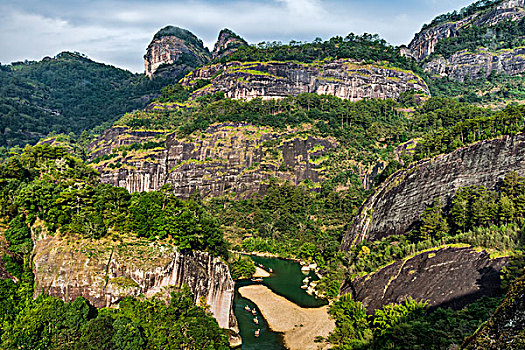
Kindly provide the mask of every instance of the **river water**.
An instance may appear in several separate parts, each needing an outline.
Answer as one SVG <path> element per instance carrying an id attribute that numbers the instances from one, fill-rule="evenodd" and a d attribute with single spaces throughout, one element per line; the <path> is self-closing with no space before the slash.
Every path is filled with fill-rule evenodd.
<path id="1" fill-rule="evenodd" d="M 328 304 L 325 300 L 319 299 L 309 295 L 301 287 L 302 281 L 306 276 L 310 276 L 311 280 L 318 280 L 317 276 L 312 272 L 305 274 L 301 272 L 301 267 L 299 263 L 283 259 L 254 256 L 250 256 L 255 263 L 264 265 L 265 270 L 273 269 L 272 277 L 264 278 L 262 282 L 253 282 L 250 280 L 245 280 L 237 281 L 234 300 L 234 312 L 239 324 L 240 332 L 243 341 L 242 350 L 257 350 L 261 349 L 276 350 L 282 350 L 286 349 L 283 345 L 281 335 L 270 330 L 266 321 L 261 316 L 258 308 L 256 308 L 259 325 L 254 324 L 253 320 L 254 316 L 243 308 L 247 305 L 252 309 L 257 306 L 250 301 L 241 297 L 238 291 L 239 287 L 255 284 L 262 284 L 268 287 L 275 293 L 280 295 L 302 307 L 318 307 Z M 253 333 L 260 328 L 260 335 L 257 339 Z"/>

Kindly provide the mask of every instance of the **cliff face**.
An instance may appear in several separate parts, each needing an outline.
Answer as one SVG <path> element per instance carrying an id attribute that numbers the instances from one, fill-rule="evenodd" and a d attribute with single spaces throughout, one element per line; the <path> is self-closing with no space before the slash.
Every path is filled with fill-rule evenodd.
<path id="1" fill-rule="evenodd" d="M 44 293 L 69 301 L 81 296 L 87 299 L 97 308 L 116 306 L 121 299 L 127 296 L 138 296 L 142 294 L 149 298 L 163 292 L 167 297 L 168 287 L 178 287 L 188 283 L 197 303 L 202 296 L 211 307 L 211 311 L 221 327 L 236 330 L 237 324 L 233 312 L 234 283 L 230 275 L 227 265 L 219 259 L 202 252 L 181 253 L 170 245 L 138 240 L 126 242 L 75 240 L 71 241 L 53 237 L 49 237 L 35 242 L 34 254 L 35 296 Z"/>
<path id="2" fill-rule="evenodd" d="M 183 79 L 181 83 L 186 86 L 192 86 L 196 80 L 203 79 L 211 80 L 211 84 L 194 92 L 193 98 L 222 91 L 227 98 L 240 99 L 252 99 L 258 97 L 265 99 L 280 98 L 306 93 L 327 94 L 354 101 L 366 98 L 396 98 L 403 92 L 413 89 L 429 94 L 429 90 L 424 81 L 412 72 L 383 66 L 362 64 L 351 60 L 337 60 L 333 62 L 318 62 L 310 64 L 306 64 L 291 62 L 248 62 L 244 63 L 234 62 L 209 66 L 195 70 Z"/>
<path id="3" fill-rule="evenodd" d="M 515 171 L 521 176 L 525 175 L 525 134 L 520 134 L 514 137 L 506 136 L 492 140 L 483 141 L 467 147 L 459 149 L 451 153 L 418 162 L 398 172 L 392 176 L 379 187 L 374 194 L 365 201 L 349 230 L 343 239 L 341 249 L 347 250 L 352 246 L 365 239 L 377 239 L 394 234 L 404 234 L 413 227 L 426 207 L 439 197 L 446 203 L 456 192 L 458 188 L 473 185 L 482 185 L 488 188 L 493 188 L 508 172 Z"/>
<path id="4" fill-rule="evenodd" d="M 201 40 L 187 30 L 171 26 L 167 26 L 156 33 L 148 47 L 144 57 L 145 67 L 145 74 L 150 77 L 155 74 L 169 77 L 178 78 L 188 72 L 206 63 L 210 60 L 210 53 L 204 46 Z"/>
<path id="5" fill-rule="evenodd" d="M 172 184 L 176 195 L 184 199 L 197 190 L 203 196 L 218 196 L 226 194 L 236 197 L 246 197 L 258 193 L 264 193 L 271 177 L 289 180 L 297 184 L 306 179 L 316 182 L 320 181 L 322 168 L 325 154 L 337 145 L 332 139 L 309 136 L 294 136 L 293 132 L 279 132 L 267 127 L 257 127 L 245 124 L 228 123 L 211 126 L 203 133 L 192 139 L 178 139 L 175 134 L 167 134 L 164 146 L 142 152 L 135 151 L 123 156 L 93 164 L 101 173 L 103 182 L 126 188 L 130 191 L 150 191 L 159 189 L 164 184 Z M 147 140 L 149 133 L 135 132 L 123 127 L 117 127 L 107 130 L 91 147 L 94 156 L 111 153 L 114 148 L 119 146 Z M 107 165 L 111 163 L 119 162 L 123 165 L 115 170 Z"/>
<path id="6" fill-rule="evenodd" d="M 447 22 L 423 30 L 417 34 L 408 46 L 410 50 L 411 56 L 418 60 L 422 60 L 433 53 L 436 45 L 440 40 L 456 36 L 461 30 L 470 26 L 494 26 L 501 22 L 508 20 L 517 21 L 525 16 L 525 0 L 507 0 L 490 9 L 482 12 L 476 13 L 472 15 L 455 22 Z"/>
<path id="7" fill-rule="evenodd" d="M 217 41 L 212 52 L 212 60 L 218 60 L 233 53 L 241 46 L 248 45 L 248 43 L 242 38 L 229 29 L 223 29 L 220 33 Z"/>
<path id="8" fill-rule="evenodd" d="M 418 301 L 428 300 L 429 307 L 450 307 L 459 309 L 474 301 L 482 296 L 496 296 L 501 294 L 499 272 L 507 262 L 507 258 L 491 259 L 486 252 L 478 252 L 469 248 L 460 248 L 448 247 L 422 253 L 403 261 L 398 261 L 381 269 L 374 273 L 346 282 L 340 291 L 345 294 L 352 294 L 353 299 L 361 301 L 370 313 L 391 303 L 399 303 L 411 297 Z"/>
<path id="9" fill-rule="evenodd" d="M 463 82 L 466 76 L 472 79 L 488 77 L 493 71 L 507 75 L 517 75 L 525 72 L 525 47 L 496 51 L 492 52 L 486 49 L 481 49 L 474 53 L 466 51 L 462 51 L 454 54 L 448 59 L 441 57 L 432 60 L 424 65 L 424 70 L 430 73 L 438 75 L 441 77 L 449 77 L 452 79 Z"/>
<path id="10" fill-rule="evenodd" d="M 525 349 L 525 275 L 513 283 L 506 295 L 505 299 L 495 312 L 491 319 L 481 326 L 472 337 L 466 340 L 461 349 L 476 350 Z"/>

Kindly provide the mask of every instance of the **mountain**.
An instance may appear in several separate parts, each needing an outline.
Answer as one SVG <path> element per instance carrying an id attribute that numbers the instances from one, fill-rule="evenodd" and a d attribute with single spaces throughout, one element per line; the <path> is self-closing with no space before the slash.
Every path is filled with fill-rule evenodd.
<path id="1" fill-rule="evenodd" d="M 172 26 L 166 26 L 157 32 L 148 46 L 144 59 L 145 65 L 145 74 L 150 77 L 154 75 L 178 79 L 183 76 L 188 72 L 210 61 L 211 57 L 209 50 L 203 46 L 203 42 L 188 30 Z"/>
<path id="2" fill-rule="evenodd" d="M 215 43 L 214 48 L 212 52 L 212 60 L 216 61 L 235 52 L 239 47 L 248 45 L 248 43 L 242 38 L 229 29 L 225 28 L 220 31 L 217 42 Z"/>
<path id="3" fill-rule="evenodd" d="M 21 62 L 1 67 L 0 74 L 0 146 L 23 146 L 27 143 L 33 144 L 51 132 L 80 134 L 84 130 L 88 130 L 106 123 L 110 123 L 126 112 L 143 108 L 165 83 L 161 80 L 150 80 L 127 71 L 93 61 L 81 54 L 68 52 L 63 52 L 52 58 L 46 58 L 38 62 Z"/>

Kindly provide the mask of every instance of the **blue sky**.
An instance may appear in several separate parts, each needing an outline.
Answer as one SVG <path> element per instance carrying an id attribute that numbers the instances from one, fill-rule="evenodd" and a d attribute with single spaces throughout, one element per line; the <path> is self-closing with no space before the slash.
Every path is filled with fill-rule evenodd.
<path id="1" fill-rule="evenodd" d="M 335 35 L 344 36 L 349 33 L 377 33 L 394 45 L 407 44 L 424 23 L 428 23 L 437 15 L 469 5 L 473 0 L 272 0 L 268 1 L 256 0 L 247 1 L 233 0 L 220 1 L 216 0 L 152 0 L 148 1 L 130 0 L 0 0 L 0 61 L 4 64 L 24 59 L 39 60 L 46 56 L 53 56 L 64 50 L 78 51 L 86 54 L 94 60 L 110 64 L 136 72 L 143 72 L 143 56 L 146 48 L 155 32 L 162 27 L 171 24 L 188 29 L 201 38 L 208 47 L 212 48 L 220 29 L 228 27 L 251 43 L 266 41 L 278 41 L 287 42 L 291 40 L 310 41 L 318 37 L 327 39 Z"/>

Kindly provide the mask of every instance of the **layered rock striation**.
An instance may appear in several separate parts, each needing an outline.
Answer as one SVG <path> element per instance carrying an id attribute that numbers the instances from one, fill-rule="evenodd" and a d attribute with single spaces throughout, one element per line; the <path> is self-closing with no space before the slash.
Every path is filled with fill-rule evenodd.
<path id="1" fill-rule="evenodd" d="M 504 0 L 497 5 L 486 10 L 478 12 L 457 21 L 442 23 L 423 30 L 417 34 L 408 46 L 410 53 L 409 55 L 417 60 L 422 60 L 433 53 L 438 42 L 444 39 L 457 36 L 460 31 L 471 26 L 494 26 L 501 22 L 509 20 L 514 21 L 519 20 L 525 16 L 525 0 Z"/>
<path id="2" fill-rule="evenodd" d="M 459 149 L 451 153 L 420 161 L 394 174 L 377 189 L 374 194 L 365 201 L 350 228 L 343 238 L 341 249 L 345 250 L 365 239 L 376 240 L 392 234 L 403 234 L 412 229 L 419 220 L 422 213 L 437 198 L 441 198 L 445 204 L 453 197 L 459 188 L 473 185 L 482 186 L 492 189 L 502 180 L 507 173 L 515 171 L 521 176 L 525 176 L 525 134 L 519 134 L 515 136 L 504 136 L 496 139 L 478 142 L 470 146 Z"/>
<path id="3" fill-rule="evenodd" d="M 485 78 L 494 72 L 506 75 L 517 75 L 525 72 L 525 46 L 520 48 L 500 50 L 495 52 L 482 48 L 475 52 L 463 51 L 454 54 L 448 59 L 441 57 L 432 60 L 424 65 L 425 71 L 440 77 L 448 77 L 457 81 L 463 82 L 466 77 L 473 79 Z"/>
<path id="4" fill-rule="evenodd" d="M 249 44 L 242 38 L 229 29 L 225 28 L 226 29 L 221 30 L 219 34 L 218 39 L 216 43 L 212 52 L 212 60 L 219 60 L 222 58 L 232 54 L 240 47 L 244 46 Z"/>
<path id="5" fill-rule="evenodd" d="M 127 152 L 125 156 L 121 153 L 118 157 L 93 163 L 101 173 L 103 182 L 125 188 L 132 192 L 158 190 L 163 184 L 171 184 L 176 195 L 182 198 L 188 198 L 193 192 L 199 192 L 202 197 L 227 195 L 244 198 L 255 194 L 264 193 L 272 176 L 298 184 L 306 179 L 315 183 L 320 181 L 322 176 L 321 170 L 327 152 L 336 147 L 335 140 L 307 135 L 296 136 L 293 130 L 287 131 L 277 131 L 271 128 L 235 123 L 224 123 L 211 126 L 204 132 L 189 139 L 180 139 L 174 134 L 168 134 L 163 146 L 151 150 Z M 148 140 L 155 132 L 136 132 L 125 127 L 115 127 L 106 131 L 91 147 L 94 156 L 109 154 L 117 147 Z M 121 163 L 120 168 L 111 168 L 109 164 Z"/>
<path id="6" fill-rule="evenodd" d="M 137 240 L 124 243 L 107 240 L 94 241 L 82 240 L 69 241 L 64 238 L 48 237 L 35 243 L 34 252 L 35 296 L 44 293 L 70 302 L 80 296 L 89 300 L 91 304 L 97 307 L 115 307 L 123 297 L 144 295 L 150 297 L 161 294 L 168 298 L 171 286 L 177 288 L 186 283 L 194 294 L 196 304 L 203 297 L 221 327 L 236 330 L 237 324 L 233 311 L 234 283 L 230 275 L 228 267 L 223 261 L 204 252 L 180 252 L 172 245 Z"/>
<path id="7" fill-rule="evenodd" d="M 418 90 L 430 95 L 429 90 L 425 82 L 413 72 L 391 67 L 378 65 L 370 65 L 346 59 L 342 59 L 331 62 L 322 61 L 309 64 L 293 62 L 232 62 L 207 66 L 192 72 L 180 82 L 186 86 L 194 86 L 198 80 L 210 80 L 211 84 L 192 93 L 194 98 L 219 92 L 223 92 L 227 98 L 249 100 L 254 98 L 275 99 L 306 93 L 326 94 L 353 101 L 369 98 L 377 98 L 381 99 L 396 98 L 402 93 L 409 90 Z"/>
<path id="8" fill-rule="evenodd" d="M 353 299 L 362 302 L 369 313 L 392 303 L 400 303 L 411 297 L 418 301 L 428 301 L 428 305 L 432 308 L 441 307 L 449 307 L 459 309 L 483 296 L 496 296 L 501 295 L 499 271 L 509 261 L 505 258 L 492 259 L 485 251 L 479 252 L 469 248 L 446 247 L 418 254 L 413 257 L 400 261 L 395 262 L 373 273 L 350 281 L 346 281 L 341 290 L 345 294 L 352 294 Z"/>
<path id="9" fill-rule="evenodd" d="M 188 72 L 210 61 L 211 57 L 208 49 L 204 47 L 202 40 L 198 39 L 194 34 L 184 29 L 172 26 L 168 26 L 158 31 L 149 45 L 144 57 L 145 67 L 145 74 L 150 77 L 154 75 L 161 75 L 166 77 L 179 78 Z"/>

